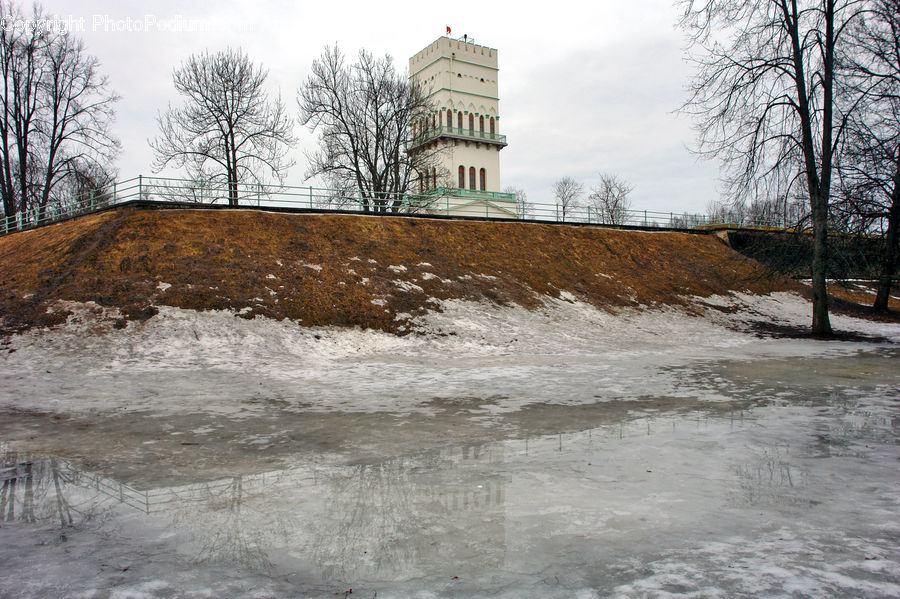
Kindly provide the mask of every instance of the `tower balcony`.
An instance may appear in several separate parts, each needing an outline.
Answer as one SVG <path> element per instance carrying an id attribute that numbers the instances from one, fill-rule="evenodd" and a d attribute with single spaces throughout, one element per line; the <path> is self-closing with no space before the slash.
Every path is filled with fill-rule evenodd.
<path id="1" fill-rule="evenodd" d="M 440 187 L 409 197 L 408 211 L 413 212 L 431 214 L 441 214 L 451 216 L 465 216 L 483 218 L 520 218 L 515 193 L 474 190 L 448 187 Z"/>
<path id="2" fill-rule="evenodd" d="M 445 126 L 439 126 L 426 131 L 407 142 L 406 147 L 407 151 L 413 150 L 420 146 L 439 138 L 452 139 L 482 143 L 498 146 L 498 149 L 507 146 L 506 136 L 504 135 L 471 129 Z"/>
<path id="3" fill-rule="evenodd" d="M 466 189 L 451 187 L 440 187 L 428 190 L 419 195 L 429 198 L 442 197 L 452 197 L 486 201 L 511 202 L 516 202 L 516 195 L 513 193 L 476 190 Z"/>

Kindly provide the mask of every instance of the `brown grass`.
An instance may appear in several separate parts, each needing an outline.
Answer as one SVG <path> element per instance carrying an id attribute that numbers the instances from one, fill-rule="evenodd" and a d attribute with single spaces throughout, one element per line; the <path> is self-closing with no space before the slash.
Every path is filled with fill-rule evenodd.
<path id="1" fill-rule="evenodd" d="M 874 301 L 877 289 L 877 283 L 831 282 L 828 288 L 831 310 L 858 317 L 888 322 L 900 322 L 900 301 L 892 296 L 889 300 L 889 312 L 875 312 L 871 307 Z M 900 285 L 892 287 L 895 294 Z M 811 298 L 811 293 L 807 291 L 806 295 Z"/>
<path id="2" fill-rule="evenodd" d="M 541 296 L 557 297 L 564 290 L 604 310 L 639 305 L 686 305 L 690 296 L 707 296 L 737 290 L 759 293 L 796 288 L 790 281 L 764 272 L 756 263 L 732 251 L 713 236 L 668 232 L 650 233 L 596 228 L 518 223 L 469 222 L 344 215 L 309 215 L 240 211 L 123 209 L 0 238 L 0 304 L 3 333 L 61 322 L 66 314 L 47 314 L 47 307 L 57 300 L 92 301 L 104 306 L 120 308 L 128 319 L 149 318 L 160 304 L 198 310 L 227 309 L 314 325 L 358 326 L 402 333 L 406 314 L 415 315 L 435 307 L 429 298 L 461 298 L 535 307 Z M 160 281 L 172 286 L 162 291 Z"/>

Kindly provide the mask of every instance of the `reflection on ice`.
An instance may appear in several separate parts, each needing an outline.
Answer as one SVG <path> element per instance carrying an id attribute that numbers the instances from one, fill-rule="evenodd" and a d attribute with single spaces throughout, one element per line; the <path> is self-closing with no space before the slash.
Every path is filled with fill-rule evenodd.
<path id="1" fill-rule="evenodd" d="M 2 483 L 0 490 L 0 521 L 10 522 L 17 521 L 28 522 L 57 521 L 62 528 L 69 527 L 76 523 L 96 517 L 110 498 L 110 493 L 95 486 L 88 481 L 92 477 L 78 471 L 65 461 L 54 458 L 44 458 L 22 455 L 17 452 L 6 452 L 0 459 L 0 479 Z M 115 498 L 124 501 L 124 496 Z"/>
<path id="2" fill-rule="evenodd" d="M 98 475 L 80 471 L 61 459 L 7 453 L 3 458 L 3 485 L 0 497 L 3 520 L 30 522 L 57 520 L 63 528 L 81 525 L 105 506 L 119 504 L 121 514 L 150 516 L 142 524 L 160 526 L 176 534 L 178 549 L 198 564 L 226 563 L 262 570 L 306 571 L 315 565 L 319 578 L 330 580 L 359 578 L 400 579 L 414 576 L 427 563 L 482 569 L 502 566 L 505 484 L 509 477 L 502 472 L 504 446 L 498 445 L 453 447 L 440 452 L 392 458 L 377 463 L 334 466 L 304 465 L 284 470 L 183 485 L 142 490 Z"/>
<path id="3" fill-rule="evenodd" d="M 233 564 L 261 572 L 298 574 L 310 580 L 407 580 L 423 577 L 452 577 L 460 572 L 484 577 L 533 558 L 521 553 L 526 547 L 554 548 L 551 537 L 582 539 L 585 532 L 606 538 L 603 544 L 582 549 L 606 555 L 612 547 L 646 542 L 649 531 L 659 526 L 691 527 L 690 522 L 717 511 L 721 517 L 740 506 L 811 506 L 821 490 L 811 483 L 810 464 L 794 454 L 808 455 L 818 442 L 816 435 L 784 437 L 785 430 L 762 408 L 676 414 L 636 415 L 630 420 L 578 432 L 461 446 L 361 463 L 310 462 L 300 458 L 292 468 L 194 483 L 145 489 L 79 470 L 64 460 L 8 453 L 4 458 L 2 505 L 4 519 L 30 521 L 53 518 L 65 528 L 117 505 L 120 517 L 143 517 L 142 525 L 168 532 L 177 551 L 196 564 Z M 815 422 L 841 439 L 867 439 L 891 432 L 891 419 L 851 409 L 850 403 L 832 402 L 825 411 L 831 416 Z M 736 433 L 746 444 L 730 447 L 724 441 Z M 769 440 L 760 445 L 756 434 L 763 429 Z"/>
<path id="4" fill-rule="evenodd" d="M 802 469 L 791 461 L 790 446 L 776 447 L 767 447 L 755 453 L 752 462 L 737 464 L 736 474 L 739 481 L 742 499 L 750 505 L 779 504 L 791 504 L 804 503 L 808 505 L 818 502 L 803 494 L 808 484 L 808 472 Z"/>
<path id="5" fill-rule="evenodd" d="M 435 570 L 479 571 L 502 567 L 504 532 L 505 486 L 509 477 L 503 472 L 504 448 L 498 445 L 452 447 L 435 453 L 394 458 L 375 464 L 359 464 L 339 469 L 328 476 L 324 512 L 314 525 L 313 553 L 326 579 L 405 579 L 426 572 L 436 574 Z"/>
<path id="6" fill-rule="evenodd" d="M 231 476 L 211 476 L 199 466 L 195 483 L 155 475 L 144 484 L 137 475 L 126 484 L 104 473 L 79 469 L 72 461 L 8 450 L 0 458 L 0 520 L 55 528 L 72 537 L 113 528 L 125 538 L 112 550 L 133 554 L 154 543 L 153 555 L 170 555 L 194 571 L 234 571 L 240 580 L 288 581 L 295 590 L 354 589 L 353 596 L 411 597 L 424 587 L 441 596 L 497 595 L 566 598 L 588 589 L 601 595 L 639 596 L 700 590 L 712 596 L 769 595 L 796 578 L 821 595 L 843 595 L 862 584 L 874 596 L 889 596 L 898 586 L 900 528 L 895 525 L 900 487 L 896 474 L 900 386 L 889 366 L 871 384 L 839 387 L 827 378 L 778 387 L 760 375 L 760 362 L 755 376 L 741 364 L 723 363 L 678 373 L 685 393 L 711 386 L 730 399 L 707 403 L 667 397 L 606 405 L 566 407 L 565 414 L 539 405 L 493 416 L 482 424 L 494 440 L 478 443 L 453 441 L 461 417 L 451 401 L 438 405 L 429 430 L 447 430 L 447 443 L 435 439 L 424 451 L 410 451 L 400 432 L 413 421 L 375 420 L 390 424 L 371 433 L 366 451 L 318 452 L 307 448 L 288 455 L 280 468 Z M 780 375 L 785 365 L 773 360 L 772 369 Z"/>

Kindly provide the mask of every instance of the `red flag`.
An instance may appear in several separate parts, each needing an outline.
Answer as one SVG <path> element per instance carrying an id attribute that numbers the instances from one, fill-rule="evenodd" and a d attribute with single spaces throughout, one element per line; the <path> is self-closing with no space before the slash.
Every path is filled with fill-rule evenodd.
<path id="1" fill-rule="evenodd" d="M 451 28 L 452 27 L 448 26 L 446 28 L 446 34 L 449 35 L 451 34 Z"/>

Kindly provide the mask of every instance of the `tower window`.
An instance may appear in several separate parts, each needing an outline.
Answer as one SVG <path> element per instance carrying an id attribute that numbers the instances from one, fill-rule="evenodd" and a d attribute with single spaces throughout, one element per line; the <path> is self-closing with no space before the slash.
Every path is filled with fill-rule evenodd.
<path id="1" fill-rule="evenodd" d="M 484 125 L 485 125 L 484 118 L 485 117 L 481 116 L 479 118 L 479 129 L 482 134 L 485 130 Z"/>
<path id="2" fill-rule="evenodd" d="M 457 120 L 458 122 L 458 127 L 461 131 L 463 127 L 463 114 L 460 110 L 457 114 L 458 118 Z"/>
<path id="3" fill-rule="evenodd" d="M 485 192 L 486 188 L 486 169 L 482 168 L 480 170 L 480 190 Z"/>
<path id="4" fill-rule="evenodd" d="M 473 190 L 477 189 L 476 184 L 476 171 L 475 167 L 469 167 L 469 189 Z"/>
<path id="5" fill-rule="evenodd" d="M 489 123 L 490 131 L 491 134 L 495 134 L 495 121 L 494 117 L 490 117 Z"/>
<path id="6" fill-rule="evenodd" d="M 447 127 L 452 127 L 453 123 L 452 118 L 452 113 L 451 109 L 447 109 L 447 117 L 446 121 Z"/>
<path id="7" fill-rule="evenodd" d="M 458 187 L 461 189 L 465 189 L 465 167 L 461 164 L 458 169 Z"/>
<path id="8" fill-rule="evenodd" d="M 469 114 L 469 128 L 470 132 L 475 130 L 474 129 L 474 116 L 473 114 Z"/>

